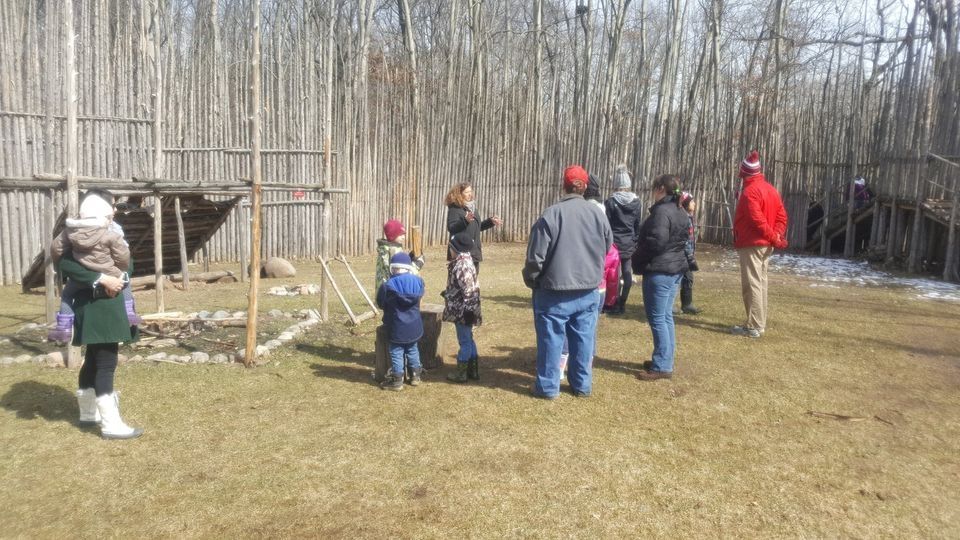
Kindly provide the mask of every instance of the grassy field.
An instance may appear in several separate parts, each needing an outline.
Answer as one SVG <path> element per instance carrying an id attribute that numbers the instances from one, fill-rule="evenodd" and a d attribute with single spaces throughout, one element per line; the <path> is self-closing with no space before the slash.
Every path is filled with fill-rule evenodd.
<path id="1" fill-rule="evenodd" d="M 717 250 L 703 249 L 696 296 L 704 314 L 679 318 L 676 378 L 644 384 L 633 377 L 652 349 L 636 287 L 626 318 L 602 318 L 592 399 L 576 399 L 566 393 L 553 403 L 529 398 L 535 352 L 530 298 L 519 277 L 523 246 L 488 246 L 481 274 L 485 325 L 476 332 L 481 358 L 481 383 L 458 387 L 443 380 L 448 367 L 427 374 L 425 385 L 398 393 L 382 392 L 372 382 L 373 322 L 354 332 L 339 322 L 321 325 L 272 355 L 268 364 L 255 369 L 218 365 L 126 364 L 117 371 L 125 417 L 147 431 L 138 441 L 107 441 L 76 427 L 75 372 L 23 364 L 0 370 L 0 502 L 0 536 L 61 537 L 539 537 L 959 537 L 960 524 L 960 304 L 915 299 L 908 291 L 869 287 L 819 288 L 806 278 L 780 274 L 772 276 L 769 329 L 761 341 L 731 336 L 726 330 L 742 318 L 738 275 Z M 168 310 L 245 309 L 245 285 L 236 283 L 167 292 Z M 43 298 L 0 288 L 0 334 L 11 334 L 26 322 L 38 321 Z M 431 252 L 425 274 L 428 301 L 437 301 L 446 279 L 440 252 Z M 263 297 L 261 309 L 315 307 L 317 299 Z M 372 259 L 355 261 L 364 283 L 372 283 Z M 319 282 L 315 266 L 283 284 Z M 142 312 L 152 310 L 152 292 L 137 293 Z M 850 419 L 816 416 L 809 412 L 843 415 Z"/>

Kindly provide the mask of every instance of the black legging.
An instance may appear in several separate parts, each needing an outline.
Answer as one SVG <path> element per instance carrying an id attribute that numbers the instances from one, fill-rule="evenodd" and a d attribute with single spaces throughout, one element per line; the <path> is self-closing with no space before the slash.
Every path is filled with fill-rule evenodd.
<path id="1" fill-rule="evenodd" d="M 620 306 L 625 306 L 633 283 L 632 264 L 632 257 L 620 258 L 621 276 L 622 284 L 619 293 L 619 299 L 618 299 Z"/>
<path id="2" fill-rule="evenodd" d="M 79 373 L 79 388 L 84 389 L 93 387 L 97 397 L 113 393 L 114 374 L 118 363 L 118 343 L 106 343 L 104 344 L 93 344 L 87 345 L 83 364 Z"/>

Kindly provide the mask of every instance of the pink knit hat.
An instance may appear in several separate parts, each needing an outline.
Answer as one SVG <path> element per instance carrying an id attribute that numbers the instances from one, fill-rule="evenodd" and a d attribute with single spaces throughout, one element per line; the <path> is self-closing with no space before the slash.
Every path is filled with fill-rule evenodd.
<path id="1" fill-rule="evenodd" d="M 403 225 L 399 220 L 391 219 L 386 222 L 383 227 L 384 236 L 388 241 L 393 242 L 400 236 L 405 234 L 405 229 Z"/>
<path id="2" fill-rule="evenodd" d="M 759 155 L 757 151 L 753 150 L 744 158 L 740 165 L 740 177 L 745 178 L 759 174 L 762 172 L 762 168 L 760 164 Z"/>

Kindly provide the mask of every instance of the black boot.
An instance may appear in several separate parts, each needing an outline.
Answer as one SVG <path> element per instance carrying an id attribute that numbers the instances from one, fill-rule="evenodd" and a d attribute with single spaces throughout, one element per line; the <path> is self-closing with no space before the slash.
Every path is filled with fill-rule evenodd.
<path id="1" fill-rule="evenodd" d="M 479 380 L 479 360 L 477 356 L 473 356 L 468 362 L 468 367 L 467 374 L 469 379 L 474 380 Z"/>
<path id="2" fill-rule="evenodd" d="M 417 386 L 421 384 L 422 380 L 422 368 L 409 368 L 409 384 L 412 386 Z"/>
<path id="3" fill-rule="evenodd" d="M 681 310 L 683 313 L 695 315 L 700 313 L 702 311 L 693 305 L 693 293 L 692 286 L 682 286 L 680 291 L 681 305 Z"/>
<path id="4" fill-rule="evenodd" d="M 403 390 L 404 380 L 404 372 L 392 372 L 392 371 L 387 373 L 385 380 L 380 383 L 380 387 L 385 390 L 398 391 Z"/>

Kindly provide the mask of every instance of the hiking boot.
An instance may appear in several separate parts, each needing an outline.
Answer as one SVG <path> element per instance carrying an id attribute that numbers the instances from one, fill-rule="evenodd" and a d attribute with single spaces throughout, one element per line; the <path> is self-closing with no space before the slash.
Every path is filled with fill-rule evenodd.
<path id="1" fill-rule="evenodd" d="M 731 334 L 752 338 L 760 338 L 762 334 L 759 330 L 743 326 L 736 325 L 731 330 Z"/>
<path id="2" fill-rule="evenodd" d="M 417 386 L 421 384 L 422 380 L 422 368 L 411 368 L 409 371 L 409 384 L 412 386 Z"/>
<path id="3" fill-rule="evenodd" d="M 700 314 L 702 310 L 692 305 L 691 305 L 681 307 L 682 313 L 687 314 L 695 315 Z"/>
<path id="4" fill-rule="evenodd" d="M 391 371 L 386 376 L 384 381 L 380 383 L 381 389 L 393 391 L 400 391 L 403 389 L 404 379 L 403 373 L 395 373 Z"/>
<path id="5" fill-rule="evenodd" d="M 467 375 L 469 379 L 474 380 L 479 380 L 479 360 L 477 356 L 471 357 L 468 362 L 468 368 Z"/>
<path id="6" fill-rule="evenodd" d="M 58 312 L 56 315 L 56 326 L 48 332 L 47 340 L 56 343 L 61 346 L 71 342 L 73 332 L 74 318 L 74 314 L 65 314 Z"/>
<path id="7" fill-rule="evenodd" d="M 462 384 L 467 382 L 468 380 L 469 365 L 468 362 L 457 362 L 456 368 L 456 372 L 450 373 L 446 376 L 447 380 L 453 382 Z"/>
<path id="8" fill-rule="evenodd" d="M 672 372 L 664 372 L 660 371 L 644 370 L 637 374 L 636 376 L 639 380 L 646 381 L 653 381 L 661 379 L 672 379 Z"/>

